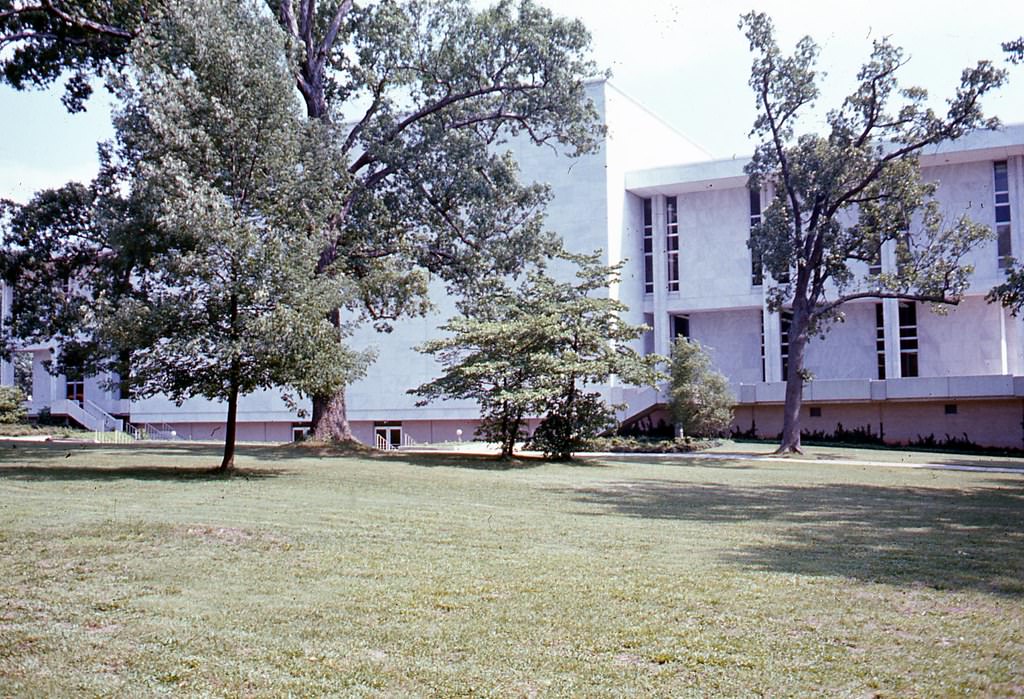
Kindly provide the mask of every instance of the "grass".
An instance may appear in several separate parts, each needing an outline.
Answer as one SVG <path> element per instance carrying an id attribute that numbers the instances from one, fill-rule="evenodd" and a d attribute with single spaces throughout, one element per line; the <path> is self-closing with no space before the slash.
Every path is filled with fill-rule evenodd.
<path id="1" fill-rule="evenodd" d="M 242 448 L 237 477 L 212 478 L 205 469 L 218 463 L 219 447 L 192 445 L 114 447 L 0 443 L 0 694 L 16 696 L 654 696 L 1018 696 L 1024 693 L 1024 477 L 1018 475 L 736 459 L 611 459 L 565 464 L 427 455 L 335 455 L 327 448 Z"/>
<path id="2" fill-rule="evenodd" d="M 41 426 L 23 422 L 16 423 L 0 423 L 0 439 L 7 437 L 39 437 L 78 438 L 86 437 L 93 434 L 80 429 L 64 426 L 45 425 Z"/>

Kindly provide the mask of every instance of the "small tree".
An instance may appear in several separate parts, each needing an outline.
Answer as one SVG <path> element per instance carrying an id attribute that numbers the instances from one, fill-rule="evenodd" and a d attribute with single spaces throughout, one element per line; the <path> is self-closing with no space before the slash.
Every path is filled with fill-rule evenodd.
<path id="1" fill-rule="evenodd" d="M 550 277 L 542 264 L 529 273 L 519 288 L 510 289 L 496 282 L 464 308 L 466 314 L 441 328 L 452 335 L 425 344 L 420 350 L 438 356 L 445 368 L 445 375 L 410 392 L 432 400 L 439 398 L 474 398 L 481 405 L 481 435 L 500 443 L 503 456 L 511 456 L 515 442 L 524 434 L 525 419 L 531 415 L 546 415 L 531 441 L 551 458 L 568 459 L 584 440 L 612 423 L 614 415 L 598 393 L 585 390 L 588 385 L 607 383 L 614 375 L 627 384 L 651 385 L 658 381 L 657 356 L 641 356 L 626 344 L 642 335 L 646 327 L 627 324 L 619 316 L 627 309 L 623 304 L 604 295 L 608 287 L 618 281 L 619 268 L 602 266 L 597 255 L 574 255 L 562 252 L 558 258 L 578 265 L 575 282 L 560 282 Z"/>
<path id="2" fill-rule="evenodd" d="M 340 281 L 316 273 L 321 230 L 334 205 L 334 189 L 346 183 L 343 165 L 330 158 L 332 137 L 321 124 L 306 121 L 295 95 L 287 64 L 276 60 L 284 40 L 274 22 L 243 3 L 220 0 L 191 7 L 172 5 L 131 46 L 134 79 L 121 85 L 122 108 L 116 114 L 120 162 L 107 165 L 112 178 L 124 172 L 132 194 L 151 208 L 155 246 L 143 275 L 135 277 L 129 297 L 95 296 L 92 305 L 107 357 L 127 353 L 128 379 L 134 396 L 165 394 L 179 402 L 194 395 L 227 402 L 223 471 L 233 466 L 239 396 L 259 389 L 283 386 L 308 394 L 335 390 L 357 374 L 365 357 L 346 351 L 329 316 L 345 301 Z"/>
<path id="3" fill-rule="evenodd" d="M 921 181 L 918 154 L 927 146 L 959 137 L 978 127 L 993 128 L 998 122 L 982 117 L 980 98 L 1004 82 L 1006 73 L 985 61 L 963 72 L 960 85 L 944 118 L 925 106 L 927 92 L 920 88 L 900 88 L 894 75 L 904 62 L 902 51 L 884 39 L 875 42 L 872 54 L 857 76 L 860 84 L 839 108 L 828 113 L 829 135 L 795 135 L 796 122 L 818 95 L 814 65 L 819 49 L 808 36 L 799 41 L 793 56 L 785 57 L 776 44 L 772 22 L 764 13 L 751 12 L 740 19 L 755 56 L 750 81 L 757 98 L 758 114 L 752 133 L 762 140 L 746 170 L 752 187 L 772 187 L 775 194 L 760 223 L 751 232 L 750 246 L 777 283 L 767 291 L 770 309 L 790 311 L 788 367 L 783 432 L 779 452 L 800 451 L 800 410 L 803 390 L 805 349 L 811 337 L 824 333 L 846 302 L 866 298 L 892 298 L 955 305 L 968 283 L 972 268 L 962 262 L 968 252 L 991 235 L 987 227 L 972 223 L 965 215 L 948 225 L 933 198 L 935 186 Z M 883 247 L 894 247 L 898 264 L 895 271 L 879 275 L 866 274 L 866 263 L 877 259 Z"/>
<path id="4" fill-rule="evenodd" d="M 715 436 L 723 432 L 732 421 L 734 400 L 726 378 L 722 373 L 714 369 L 707 351 L 699 342 L 680 337 L 673 344 L 669 367 L 669 402 L 672 413 L 683 434 L 699 437 Z"/>
<path id="5" fill-rule="evenodd" d="M 0 386 L 0 424 L 12 424 L 20 422 L 26 418 L 26 412 L 23 405 L 25 397 L 20 388 L 16 386 Z"/>

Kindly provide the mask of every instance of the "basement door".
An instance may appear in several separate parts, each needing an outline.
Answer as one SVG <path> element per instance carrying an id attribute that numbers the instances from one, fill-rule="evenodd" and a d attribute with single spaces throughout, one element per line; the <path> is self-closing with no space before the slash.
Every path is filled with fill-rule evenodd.
<path id="1" fill-rule="evenodd" d="M 380 449 L 387 450 L 394 450 L 399 448 L 402 443 L 402 428 L 400 423 L 395 424 L 375 425 L 374 429 L 375 437 L 375 446 Z"/>

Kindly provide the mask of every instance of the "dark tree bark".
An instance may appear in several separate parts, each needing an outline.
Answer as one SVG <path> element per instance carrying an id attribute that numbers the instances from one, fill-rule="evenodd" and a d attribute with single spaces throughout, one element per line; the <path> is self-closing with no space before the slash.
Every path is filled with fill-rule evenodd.
<path id="1" fill-rule="evenodd" d="M 222 472 L 228 471 L 234 468 L 235 449 L 236 443 L 237 413 L 239 386 L 238 376 L 240 371 L 239 363 L 237 359 L 232 361 L 227 416 L 223 458 L 218 470 Z"/>
<path id="2" fill-rule="evenodd" d="M 803 372 L 806 346 L 808 338 L 807 327 L 807 315 L 801 312 L 799 321 L 795 312 L 789 328 L 788 369 L 782 438 L 776 454 L 793 453 L 802 454 L 800 415 L 804 382 Z"/>
<path id="3" fill-rule="evenodd" d="M 347 418 L 346 409 L 347 411 L 345 392 L 343 388 L 333 395 L 327 396 L 317 395 L 312 398 L 313 406 L 311 431 L 314 439 L 328 441 L 351 441 L 353 437 Z"/>

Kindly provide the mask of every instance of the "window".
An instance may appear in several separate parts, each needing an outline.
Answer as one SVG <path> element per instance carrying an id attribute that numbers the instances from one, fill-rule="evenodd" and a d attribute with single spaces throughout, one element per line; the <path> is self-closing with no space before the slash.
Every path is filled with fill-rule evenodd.
<path id="1" fill-rule="evenodd" d="M 130 353 L 126 351 L 119 352 L 119 364 L 117 373 L 118 379 L 118 386 L 117 395 L 120 400 L 131 400 L 131 387 L 129 378 L 130 374 Z"/>
<path id="2" fill-rule="evenodd" d="M 813 418 L 820 418 L 822 415 L 822 411 L 821 407 L 809 407 L 809 416 Z"/>
<path id="3" fill-rule="evenodd" d="M 759 189 L 749 189 L 750 230 L 752 230 L 761 223 L 761 197 Z M 751 281 L 753 286 L 761 286 L 763 283 L 763 265 L 760 252 L 751 249 Z"/>
<path id="4" fill-rule="evenodd" d="M 666 240 L 667 262 L 667 287 L 670 292 L 679 290 L 679 230 L 677 204 L 677 197 L 666 197 Z"/>
<path id="5" fill-rule="evenodd" d="M 75 401 L 81 406 L 84 402 L 85 398 L 84 385 L 84 377 L 81 371 L 68 367 L 66 375 L 66 399 L 70 401 Z"/>
<path id="6" fill-rule="evenodd" d="M 958 413 L 958 408 L 957 404 L 945 404 L 944 409 L 944 413 L 947 415 L 954 415 Z"/>
<path id="7" fill-rule="evenodd" d="M 766 382 L 766 364 L 765 341 L 765 334 L 764 315 L 760 313 L 760 349 L 761 371 L 761 381 Z"/>
<path id="8" fill-rule="evenodd" d="M 673 316 L 673 340 L 679 337 L 690 338 L 690 328 L 689 317 L 684 315 L 677 316 Z"/>
<path id="9" fill-rule="evenodd" d="M 918 345 L 916 307 L 915 302 L 900 302 L 899 307 L 899 324 L 901 377 L 915 377 L 919 376 L 918 357 Z"/>
<path id="10" fill-rule="evenodd" d="M 869 276 L 876 276 L 876 277 L 882 273 L 882 251 L 880 243 L 874 250 L 873 254 L 868 264 L 869 264 L 868 272 Z"/>
<path id="11" fill-rule="evenodd" d="M 1011 221 L 1011 214 L 1009 197 L 1007 161 L 994 162 L 995 223 L 996 227 L 998 266 L 1001 270 L 1009 267 L 1012 254 Z"/>
<path id="12" fill-rule="evenodd" d="M 654 265 L 652 200 L 648 198 L 643 200 L 643 248 L 644 270 L 644 287 L 645 293 L 653 293 L 654 289 Z"/>
<path id="13" fill-rule="evenodd" d="M 780 311 L 780 349 L 782 369 L 782 381 L 788 381 L 788 367 L 789 335 L 792 318 L 792 312 L 788 311 Z"/>
<path id="14" fill-rule="evenodd" d="M 402 445 L 402 423 L 399 421 L 387 421 L 374 423 L 374 428 L 375 444 L 376 448 L 383 450 L 394 450 L 399 449 Z"/>
<path id="15" fill-rule="evenodd" d="M 877 366 L 877 377 L 880 381 L 886 379 L 886 364 L 884 332 L 884 305 L 881 303 L 875 303 L 876 327 L 876 344 Z"/>

